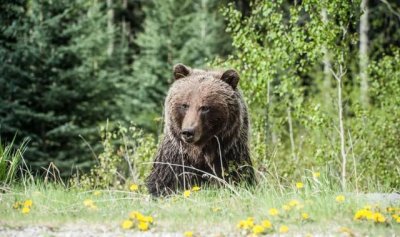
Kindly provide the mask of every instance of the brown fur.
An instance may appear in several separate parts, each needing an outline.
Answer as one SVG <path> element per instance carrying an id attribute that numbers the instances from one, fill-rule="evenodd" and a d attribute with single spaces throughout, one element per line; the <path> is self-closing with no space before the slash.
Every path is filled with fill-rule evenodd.
<path id="1" fill-rule="evenodd" d="M 239 76 L 234 70 L 222 71 L 208 71 L 190 68 L 181 64 L 174 66 L 175 81 L 169 91 L 165 101 L 165 120 L 164 137 L 159 147 L 151 173 L 147 180 L 147 185 L 150 193 L 156 196 L 169 194 L 179 189 L 187 188 L 195 184 L 199 185 L 213 176 L 233 182 L 237 182 L 244 179 L 250 182 L 254 182 L 254 173 L 249 155 L 248 140 L 248 132 L 249 126 L 247 109 L 237 86 Z M 194 134 L 188 138 L 183 135 L 187 128 Z M 221 154 L 219 149 L 218 140 L 220 144 Z"/>

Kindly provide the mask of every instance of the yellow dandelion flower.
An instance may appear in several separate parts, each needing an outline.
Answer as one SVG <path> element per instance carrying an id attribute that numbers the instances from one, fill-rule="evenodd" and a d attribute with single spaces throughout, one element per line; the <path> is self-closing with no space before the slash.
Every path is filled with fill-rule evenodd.
<path id="1" fill-rule="evenodd" d="M 377 212 L 378 213 L 374 213 L 373 216 L 373 220 L 377 223 L 383 223 L 387 220 L 386 219 L 381 213 Z"/>
<path id="2" fill-rule="evenodd" d="M 337 198 L 335 200 L 337 201 L 335 202 L 342 203 L 345 201 L 345 196 L 343 195 L 339 195 L 335 197 Z"/>
<path id="3" fill-rule="evenodd" d="M 139 222 L 138 227 L 139 230 L 142 231 L 147 231 L 149 228 L 149 223 L 145 222 Z"/>
<path id="4" fill-rule="evenodd" d="M 302 189 L 304 186 L 305 185 L 301 182 L 297 182 L 296 185 L 297 190 L 298 189 Z"/>
<path id="5" fill-rule="evenodd" d="M 21 211 L 23 214 L 28 214 L 30 212 L 30 208 L 28 207 L 23 207 Z"/>
<path id="6" fill-rule="evenodd" d="M 261 225 L 255 225 L 252 230 L 253 234 L 258 235 L 258 234 L 262 234 L 265 230 L 265 228 Z"/>
<path id="7" fill-rule="evenodd" d="M 101 194 L 101 192 L 100 191 L 96 191 L 92 194 L 95 196 L 100 196 Z"/>
<path id="8" fill-rule="evenodd" d="M 360 220 L 364 218 L 365 216 L 365 211 L 367 210 L 361 209 L 363 210 L 358 210 L 355 214 L 353 218 L 353 220 Z"/>
<path id="9" fill-rule="evenodd" d="M 244 220 L 240 220 L 238 224 L 237 223 L 237 228 L 242 229 L 246 226 L 245 225 L 246 221 Z"/>
<path id="10" fill-rule="evenodd" d="M 313 177 L 315 178 L 319 178 L 320 176 L 320 172 L 313 172 Z"/>
<path id="11" fill-rule="evenodd" d="M 304 212 L 301 214 L 303 220 L 308 220 L 309 218 L 309 214 Z"/>
<path id="12" fill-rule="evenodd" d="M 272 223 L 268 220 L 263 220 L 261 224 L 264 228 L 269 229 L 273 228 L 272 227 Z"/>
<path id="13" fill-rule="evenodd" d="M 153 217 L 149 216 L 144 216 L 142 219 L 143 222 L 152 223 L 153 223 Z"/>
<path id="14" fill-rule="evenodd" d="M 33 202 L 31 199 L 29 199 L 25 201 L 23 205 L 25 207 L 31 208 L 30 207 L 32 206 Z"/>
<path id="15" fill-rule="evenodd" d="M 396 219 L 396 223 L 400 223 L 400 217 L 397 217 Z"/>
<path id="16" fill-rule="evenodd" d="M 193 237 L 193 232 L 191 231 L 188 231 L 184 232 L 184 237 Z"/>
<path id="17" fill-rule="evenodd" d="M 289 230 L 288 226 L 284 225 L 281 225 L 279 229 L 279 233 L 287 233 Z"/>
<path id="18" fill-rule="evenodd" d="M 199 191 L 201 188 L 198 186 L 194 186 L 194 188 L 193 186 L 191 190 L 195 192 L 195 191 Z"/>
<path id="19" fill-rule="evenodd" d="M 144 215 L 139 212 L 137 212 L 136 215 L 136 219 L 140 222 L 145 222 L 146 219 Z"/>
<path id="20" fill-rule="evenodd" d="M 133 222 L 130 220 L 125 220 L 121 223 L 121 227 L 126 230 L 129 229 L 131 229 L 133 226 Z"/>
<path id="21" fill-rule="evenodd" d="M 295 200 L 291 200 L 288 204 L 290 207 L 294 207 L 300 204 L 300 202 L 299 201 L 294 199 Z"/>
<path id="22" fill-rule="evenodd" d="M 291 207 L 288 205 L 283 205 L 282 209 L 286 211 L 290 211 Z"/>
<path id="23" fill-rule="evenodd" d="M 186 199 L 187 198 L 191 195 L 191 191 L 190 190 L 185 190 L 187 191 L 184 191 L 183 195 Z"/>
<path id="24" fill-rule="evenodd" d="M 274 208 L 270 208 L 268 212 L 269 212 L 269 215 L 273 216 L 277 216 L 279 213 L 278 209 Z"/>
<path id="25" fill-rule="evenodd" d="M 364 218 L 368 220 L 374 220 L 374 213 L 372 211 L 366 210 L 365 210 L 364 214 Z"/>
<path id="26" fill-rule="evenodd" d="M 139 188 L 140 187 L 136 184 L 131 184 L 129 188 L 131 192 L 132 191 L 133 192 L 138 190 Z"/>
<path id="27" fill-rule="evenodd" d="M 238 224 L 237 227 L 240 229 L 249 229 L 254 226 L 254 218 L 250 217 L 245 220 L 241 220 Z"/>

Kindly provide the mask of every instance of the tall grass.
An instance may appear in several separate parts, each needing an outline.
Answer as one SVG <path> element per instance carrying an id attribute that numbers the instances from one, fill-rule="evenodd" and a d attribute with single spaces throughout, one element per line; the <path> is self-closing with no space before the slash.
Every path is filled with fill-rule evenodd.
<path id="1" fill-rule="evenodd" d="M 0 138 L 0 185 L 9 185 L 15 181 L 17 172 L 23 158 L 23 155 L 26 150 L 29 139 L 24 139 L 22 143 L 15 149 L 15 138 L 8 144 L 3 144 Z"/>

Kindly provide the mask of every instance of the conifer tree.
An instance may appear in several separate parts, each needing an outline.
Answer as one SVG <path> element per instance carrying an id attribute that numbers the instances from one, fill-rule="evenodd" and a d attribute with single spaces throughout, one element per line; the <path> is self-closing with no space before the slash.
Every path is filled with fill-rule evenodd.
<path id="1" fill-rule="evenodd" d="M 103 3 L 82 1 L 42 1 L 38 4 L 35 0 L 28 3 L 21 1 L 22 10 L 16 10 L 19 15 L 6 15 L 6 23 L 1 32 L 1 57 L 5 63 L 0 66 L 0 81 L 3 88 L 0 96 L 1 134 L 2 139 L 8 139 L 18 132 L 18 138 L 28 137 L 32 139 L 25 157 L 29 165 L 38 170 L 52 162 L 65 174 L 70 174 L 72 167 L 83 169 L 89 167 L 92 156 L 84 139 L 96 149 L 95 142 L 99 140 L 98 133 L 98 124 L 108 119 L 115 120 L 123 117 L 122 109 L 123 105 L 121 96 L 125 94 L 124 77 L 107 54 L 107 47 L 110 35 L 104 30 L 107 26 L 107 18 L 103 11 Z M 22 27 L 21 33 L 15 29 L 15 25 Z"/>

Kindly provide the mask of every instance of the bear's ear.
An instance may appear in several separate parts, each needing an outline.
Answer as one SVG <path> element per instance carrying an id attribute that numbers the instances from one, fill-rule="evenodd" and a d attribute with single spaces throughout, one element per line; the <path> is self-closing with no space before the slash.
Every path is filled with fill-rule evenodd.
<path id="1" fill-rule="evenodd" d="M 225 71 L 221 77 L 221 81 L 222 80 L 227 83 L 234 89 L 236 89 L 237 86 L 239 81 L 239 75 L 235 70 L 231 69 L 230 69 L 226 71 Z"/>
<path id="2" fill-rule="evenodd" d="M 177 80 L 186 77 L 191 73 L 192 69 L 184 64 L 179 63 L 175 65 L 174 64 L 173 71 L 173 75 L 175 80 Z"/>

